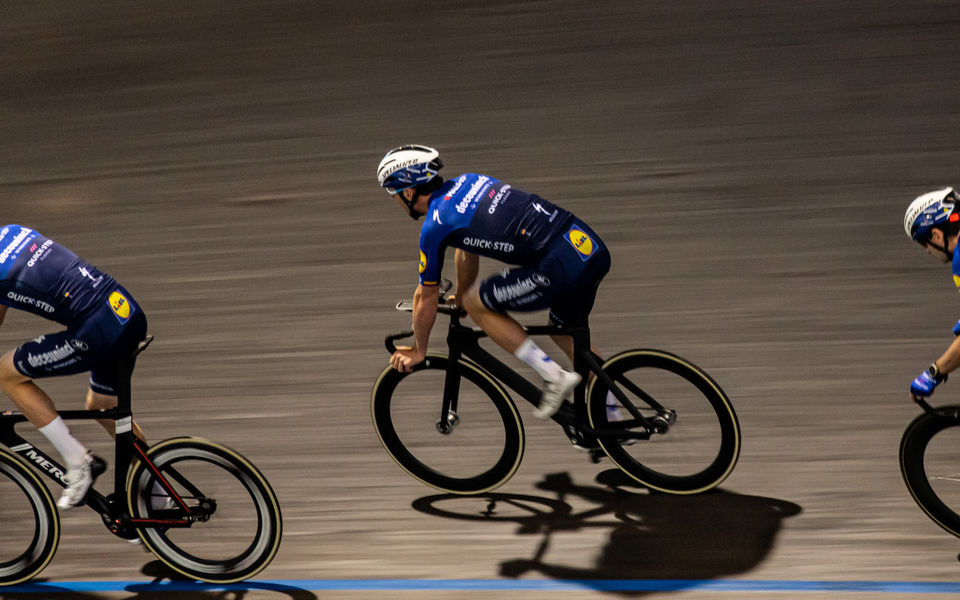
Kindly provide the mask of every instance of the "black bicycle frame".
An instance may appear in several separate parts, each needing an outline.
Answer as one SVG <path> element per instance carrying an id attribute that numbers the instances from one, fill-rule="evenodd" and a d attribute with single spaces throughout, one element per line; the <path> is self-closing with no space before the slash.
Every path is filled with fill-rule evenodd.
<path id="1" fill-rule="evenodd" d="M 559 335 L 572 337 L 574 344 L 574 370 L 581 375 L 583 383 L 574 390 L 574 406 L 572 412 L 566 404 L 552 417 L 570 435 L 585 434 L 601 438 L 626 438 L 647 439 L 656 428 L 628 399 L 621 389 L 601 368 L 602 359 L 590 350 L 590 334 L 588 326 L 531 326 L 524 329 L 530 336 Z M 465 357 L 488 372 L 533 405 L 539 405 L 541 389 L 478 345 L 480 340 L 488 335 L 481 330 L 465 326 L 460 322 L 461 309 L 457 306 L 440 304 L 438 312 L 448 314 L 451 319 L 446 339 L 452 366 L 460 357 Z M 590 427 L 586 412 L 586 383 L 591 372 L 608 388 L 637 422 L 623 421 L 619 428 L 598 430 Z M 440 423 L 444 428 L 450 411 L 456 412 L 459 392 L 459 377 L 452 377 L 448 374 L 445 380 Z M 658 411 L 665 410 L 660 404 L 629 381 L 619 381 Z M 387 337 L 390 350 L 390 340 L 410 336 L 413 332 L 404 332 Z M 640 425 L 645 431 L 626 431 L 628 425 Z"/>
<path id="2" fill-rule="evenodd" d="M 58 411 L 59 416 L 65 420 L 113 420 L 115 424 L 115 444 L 114 491 L 106 496 L 91 487 L 83 502 L 100 515 L 112 533 L 121 534 L 129 528 L 156 527 L 189 527 L 192 522 L 190 509 L 146 455 L 147 446 L 133 433 L 133 420 L 131 406 L 131 378 L 136 356 L 148 346 L 153 337 L 148 337 L 127 360 L 119 364 L 118 393 L 118 404 L 115 408 L 103 410 L 74 410 Z M 154 475 L 164 489 L 187 515 L 185 519 L 133 519 L 127 514 L 126 477 L 130 466 L 135 458 L 141 460 Z M 50 456 L 16 433 L 15 426 L 28 420 L 23 414 L 15 411 L 0 412 L 0 442 L 23 459 L 62 487 L 67 487 L 63 479 L 67 469 Z"/>

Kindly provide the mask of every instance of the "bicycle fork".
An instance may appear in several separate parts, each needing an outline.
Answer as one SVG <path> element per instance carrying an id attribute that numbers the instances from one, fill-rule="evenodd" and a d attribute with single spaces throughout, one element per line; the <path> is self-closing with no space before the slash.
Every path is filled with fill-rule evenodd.
<path id="1" fill-rule="evenodd" d="M 456 368 L 458 357 L 450 356 L 450 363 L 445 374 L 440 416 L 436 424 L 437 431 L 442 434 L 447 435 L 451 434 L 460 421 L 457 411 L 461 377 Z"/>

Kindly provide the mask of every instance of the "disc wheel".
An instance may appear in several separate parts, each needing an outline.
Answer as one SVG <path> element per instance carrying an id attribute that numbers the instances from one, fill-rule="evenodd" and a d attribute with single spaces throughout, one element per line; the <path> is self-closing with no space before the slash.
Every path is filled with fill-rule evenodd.
<path id="1" fill-rule="evenodd" d="M 924 413 L 916 418 L 907 428 L 902 438 L 899 453 L 901 472 L 909 493 L 928 517 L 945 530 L 954 535 L 960 537 L 960 445 L 960 405 L 939 409 L 937 414 Z"/>
<path id="2" fill-rule="evenodd" d="M 210 441 L 194 438 L 175 438 L 153 445 L 146 453 L 165 480 L 169 482 L 194 515 L 202 515 L 188 527 L 145 527 L 137 530 L 146 547 L 168 566 L 178 572 L 201 581 L 216 583 L 230 583 L 250 578 L 267 566 L 278 550 L 282 532 L 282 519 L 276 496 L 264 476 L 246 459 L 231 449 Z M 164 492 L 153 472 L 141 461 L 131 471 L 128 481 L 129 510 L 133 519 L 184 519 L 183 509 Z"/>
<path id="3" fill-rule="evenodd" d="M 0 521 L 3 525 L 3 532 L 0 536 L 0 586 L 12 585 L 28 581 L 45 568 L 56 552 L 60 537 L 60 520 L 55 502 L 49 491 L 32 470 L 13 454 L 0 449 Z"/>

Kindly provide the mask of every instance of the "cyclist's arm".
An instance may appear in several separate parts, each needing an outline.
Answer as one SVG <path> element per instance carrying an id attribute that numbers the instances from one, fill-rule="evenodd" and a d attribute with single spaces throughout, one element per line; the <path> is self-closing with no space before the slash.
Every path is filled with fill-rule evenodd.
<path id="1" fill-rule="evenodd" d="M 459 249 L 455 251 L 455 260 L 457 280 L 456 298 L 461 298 L 475 281 L 479 270 L 479 255 Z"/>
<path id="2" fill-rule="evenodd" d="M 415 292 L 413 300 L 413 326 L 415 343 L 414 350 L 421 355 L 425 354 L 428 346 L 429 336 L 436 318 L 439 298 L 439 285 L 424 285 L 420 284 Z"/>
<path id="3" fill-rule="evenodd" d="M 939 370 L 943 374 L 947 374 L 960 367 L 960 337 L 957 337 L 947 349 L 935 362 Z"/>

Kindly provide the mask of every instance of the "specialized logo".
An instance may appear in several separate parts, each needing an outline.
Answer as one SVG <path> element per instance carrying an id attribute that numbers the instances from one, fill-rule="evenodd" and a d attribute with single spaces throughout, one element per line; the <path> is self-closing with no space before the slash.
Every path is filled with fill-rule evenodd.
<path id="1" fill-rule="evenodd" d="M 117 317 L 122 323 L 127 321 L 131 314 L 131 307 L 127 298 L 119 291 L 115 290 L 110 295 L 108 299 L 108 303 L 111 309 Z"/>
<path id="2" fill-rule="evenodd" d="M 386 164 L 378 173 L 379 178 L 383 179 L 393 174 L 402 169 L 413 165 L 418 162 L 419 158 L 413 158 L 403 161 L 396 161 Z"/>
<path id="3" fill-rule="evenodd" d="M 594 249 L 594 244 L 592 238 L 577 227 L 573 227 L 568 232 L 566 236 L 567 239 L 580 255 L 582 260 L 588 260 Z"/>
<path id="4" fill-rule="evenodd" d="M 552 223 L 556 217 L 559 211 L 556 208 L 552 213 L 543 207 L 539 202 L 532 203 L 532 206 L 536 212 L 541 213 L 549 217 L 548 222 Z"/>
<path id="5" fill-rule="evenodd" d="M 427 262 L 425 253 L 422 251 L 420 251 L 419 256 L 419 273 L 422 274 L 426 269 Z"/>

